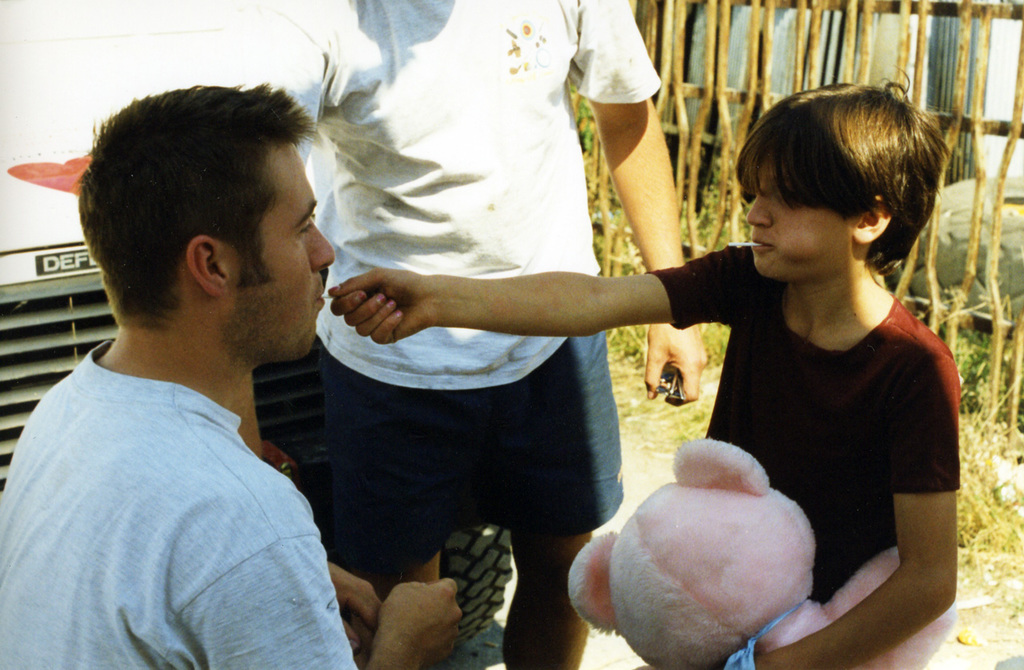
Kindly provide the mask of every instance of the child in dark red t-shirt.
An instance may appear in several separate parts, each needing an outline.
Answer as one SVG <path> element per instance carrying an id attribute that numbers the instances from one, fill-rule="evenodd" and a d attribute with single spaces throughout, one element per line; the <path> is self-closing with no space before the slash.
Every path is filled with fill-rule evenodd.
<path id="1" fill-rule="evenodd" d="M 942 342 L 895 299 L 883 320 L 854 345 L 845 350 L 825 349 L 788 328 L 783 307 L 786 284 L 758 275 L 750 249 L 728 249 L 694 261 L 681 268 L 656 272 L 668 293 L 676 325 L 717 322 L 732 326 L 708 436 L 742 446 L 763 464 L 773 486 L 800 504 L 815 530 L 816 550 L 812 599 L 824 603 L 865 562 L 884 549 L 897 545 L 893 494 L 955 491 L 959 486 L 958 433 L 959 378 L 952 355 Z"/>
<path id="2" fill-rule="evenodd" d="M 391 342 L 432 326 L 466 327 L 529 335 L 583 335 L 622 325 L 669 322 L 681 327 L 704 322 L 728 323 L 732 330 L 708 435 L 744 447 L 763 464 L 774 486 L 803 506 L 818 542 L 813 598 L 824 601 L 866 561 L 889 546 L 898 546 L 901 567 L 871 595 L 831 625 L 799 641 L 756 657 L 757 668 L 842 667 L 862 663 L 904 640 L 946 611 L 955 599 L 957 574 L 956 491 L 959 485 L 958 427 L 959 377 L 949 349 L 876 282 L 875 274 L 889 274 L 903 261 L 932 212 L 947 150 L 935 119 L 907 102 L 903 88 L 891 83 L 883 88 L 840 84 L 790 96 L 766 112 L 751 131 L 738 160 L 739 184 L 754 197 L 747 217 L 754 247 L 711 253 L 680 268 L 624 278 L 600 278 L 559 272 L 496 280 L 477 280 L 374 269 L 331 290 L 333 312 L 379 343 Z"/>

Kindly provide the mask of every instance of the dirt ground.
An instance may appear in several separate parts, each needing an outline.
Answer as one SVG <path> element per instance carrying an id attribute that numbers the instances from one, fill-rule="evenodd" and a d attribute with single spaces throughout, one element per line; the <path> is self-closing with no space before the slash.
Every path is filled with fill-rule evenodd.
<path id="1" fill-rule="evenodd" d="M 716 371 L 707 371 L 703 380 L 702 399 L 680 410 L 660 401 L 648 402 L 642 392 L 641 374 L 628 364 L 620 362 L 612 365 L 622 435 L 625 502 L 617 515 L 595 534 L 618 530 L 641 502 L 653 491 L 671 480 L 671 460 L 678 445 L 684 440 L 699 437 L 706 426 L 717 384 Z M 1004 560 L 989 571 L 962 577 L 958 595 L 959 619 L 956 629 L 928 666 L 929 670 L 1010 670 L 1024 670 L 1024 565 Z M 458 649 L 453 656 L 439 667 L 443 670 L 488 670 L 505 668 L 500 655 L 501 634 L 507 610 L 507 606 L 496 617 L 496 625 Z M 583 670 L 630 670 L 644 665 L 620 637 L 592 632 L 584 655 Z M 506 592 L 506 602 L 511 595 L 513 583 Z"/>

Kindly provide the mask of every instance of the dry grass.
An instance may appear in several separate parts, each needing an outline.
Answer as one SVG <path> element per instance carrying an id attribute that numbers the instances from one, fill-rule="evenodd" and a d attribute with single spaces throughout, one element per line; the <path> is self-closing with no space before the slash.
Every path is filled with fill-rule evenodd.
<path id="1" fill-rule="evenodd" d="M 958 498 L 958 538 L 961 549 L 961 572 L 965 578 L 980 583 L 1023 578 L 1024 551 L 1024 448 L 1018 435 L 1016 441 L 1007 440 L 1005 426 L 989 426 L 978 415 L 963 415 L 961 431 L 961 488 Z M 1024 593 L 1021 593 L 1021 607 L 1024 607 Z"/>

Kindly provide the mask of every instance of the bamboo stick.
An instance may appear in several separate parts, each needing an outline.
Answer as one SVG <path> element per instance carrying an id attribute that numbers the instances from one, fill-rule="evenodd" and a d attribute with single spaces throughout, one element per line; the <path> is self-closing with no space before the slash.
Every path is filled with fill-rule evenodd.
<path id="1" fill-rule="evenodd" d="M 661 32 L 661 46 L 660 75 L 661 83 L 655 103 L 657 113 L 659 120 L 666 121 L 666 114 L 668 110 L 668 103 L 671 97 L 670 88 L 674 59 L 673 47 L 675 42 L 675 0 L 664 0 L 663 13 L 663 26 Z"/>
<path id="2" fill-rule="evenodd" d="M 611 222 L 610 200 L 608 167 L 604 158 L 599 135 L 595 130 L 593 137 L 593 159 L 596 163 L 595 177 L 597 208 L 601 222 L 603 238 L 602 245 L 601 274 L 605 277 L 611 277 L 611 262 L 614 232 Z"/>
<path id="3" fill-rule="evenodd" d="M 1003 220 L 1002 211 L 1005 198 L 1005 179 L 1004 164 L 1007 171 L 1009 167 L 1008 151 L 1011 156 L 1016 142 L 1008 142 L 1000 169 L 1000 177 L 993 209 L 988 252 L 986 280 L 988 284 L 988 289 L 992 321 L 992 336 L 990 340 L 990 367 L 988 409 L 988 418 L 990 423 L 994 423 L 998 417 L 1000 406 L 999 400 L 1002 378 L 1003 357 L 1007 328 L 1007 324 L 1002 317 L 1004 312 L 999 282 L 999 267 Z M 991 31 L 991 13 L 983 10 L 981 21 L 982 25 L 982 38 L 985 51 L 984 61 L 987 67 L 988 37 Z M 1019 95 L 1022 73 L 1018 68 L 1018 82 L 1015 97 L 1014 124 L 1019 130 L 1020 116 L 1018 109 L 1020 105 Z M 980 86 L 976 76 L 975 87 Z"/>
<path id="4" fill-rule="evenodd" d="M 918 0 L 918 23 L 913 82 L 910 94 L 911 98 L 919 107 L 924 108 L 923 91 L 923 77 L 926 66 L 927 46 L 927 25 L 929 13 L 930 0 Z M 907 294 L 915 273 L 922 243 L 920 235 L 913 245 L 904 265 L 895 293 L 896 298 L 902 301 Z M 901 13 L 905 8 L 908 13 L 911 0 L 902 0 Z M 907 31 L 909 35 L 909 15 L 906 21 Z M 937 222 L 937 214 L 933 214 L 932 221 Z M 934 302 L 931 313 L 935 313 Z M 930 227 L 926 235 L 930 235 Z M 901 27 L 905 24 L 901 21 Z"/>
<path id="5" fill-rule="evenodd" d="M 649 59 L 654 63 L 656 54 L 658 19 L 657 0 L 640 0 L 636 5 L 634 12 L 637 24 L 648 52 Z"/>
<path id="6" fill-rule="evenodd" d="M 861 23 L 860 63 L 858 69 L 858 83 L 863 84 L 868 84 L 870 80 L 871 65 L 873 57 L 874 0 L 864 0 Z"/>
<path id="7" fill-rule="evenodd" d="M 1022 110 L 1024 110 L 1024 21 L 1022 21 L 1017 70 L 1017 77 L 1011 130 L 1004 152 L 1000 169 L 1000 178 L 997 188 L 996 205 L 1000 205 L 1005 201 L 1005 177 L 1008 172 L 1015 148 L 1021 135 L 1022 125 Z M 1009 390 L 1007 425 L 1011 435 L 1016 429 L 1021 402 L 1022 386 L 1024 375 L 1024 306 L 1016 318 L 1014 330 L 1010 373 L 1008 382 Z M 998 217 L 1002 215 L 1000 206 Z"/>
<path id="8" fill-rule="evenodd" d="M 1008 383 L 1009 397 L 1008 401 L 1007 422 L 1008 432 L 1011 437 L 1016 428 L 1021 406 L 1024 363 L 1024 306 L 1016 316 L 1016 324 L 1013 334 L 1011 365 Z"/>
<path id="9" fill-rule="evenodd" d="M 912 0 L 900 0 L 900 26 L 899 28 L 900 40 L 897 63 L 897 72 L 901 76 L 906 77 L 910 54 L 911 35 L 910 28 L 910 21 L 912 5 Z"/>
<path id="10" fill-rule="evenodd" d="M 700 162 L 701 142 L 711 109 L 714 91 L 715 36 L 717 32 L 718 0 L 708 0 L 706 6 L 706 27 L 705 59 L 706 65 L 703 92 L 696 122 L 691 130 L 690 145 L 690 156 L 687 174 L 687 224 L 693 257 L 703 256 L 703 249 L 698 238 L 696 204 Z"/>
<path id="11" fill-rule="evenodd" d="M 955 293 L 951 313 L 956 316 L 966 306 L 970 290 L 976 280 L 985 204 L 988 193 L 988 184 L 985 160 L 984 134 L 981 124 L 984 109 L 985 87 L 988 71 L 988 58 L 991 33 L 991 14 L 984 11 L 977 50 L 977 60 L 974 80 L 975 84 L 971 104 L 971 116 L 972 144 L 975 161 L 975 189 L 973 198 L 964 275 L 960 286 Z M 956 350 L 956 342 L 958 335 L 959 319 L 953 318 L 948 325 L 947 342 L 951 350 Z"/>
<path id="12" fill-rule="evenodd" d="M 685 225 L 686 216 L 684 208 L 684 197 L 687 179 L 687 164 L 686 160 L 690 138 L 689 116 L 685 106 L 686 99 L 683 88 L 686 45 L 686 34 L 687 0 L 679 0 L 676 5 L 677 13 L 674 23 L 677 27 L 673 53 L 672 80 L 674 103 L 678 133 L 678 145 L 676 163 L 676 184 L 677 206 L 681 213 L 681 225 Z"/>
<path id="13" fill-rule="evenodd" d="M 733 167 L 737 164 L 739 154 L 752 121 L 755 108 L 758 98 L 756 94 L 758 86 L 758 64 L 760 57 L 759 45 L 762 26 L 760 0 L 751 0 L 751 20 L 748 32 L 747 90 L 749 94 L 737 122 L 735 148 L 731 163 Z M 741 241 L 739 218 L 743 212 L 741 194 L 735 169 L 731 169 L 729 175 L 729 239 L 733 241 Z M 774 0 L 768 0 L 771 5 L 774 12 Z M 765 20 L 766 27 L 771 20 Z"/>
<path id="14" fill-rule="evenodd" d="M 950 161 L 958 143 L 961 124 L 964 114 L 964 104 L 969 61 L 970 33 L 972 14 L 972 0 L 963 0 L 960 7 L 960 23 L 955 92 L 953 105 L 952 122 L 947 130 L 946 141 L 950 154 Z M 937 333 L 944 314 L 941 291 L 937 276 L 938 230 L 938 210 L 936 210 L 929 225 L 926 261 L 926 269 L 931 307 L 928 326 Z M 945 174 L 940 184 L 940 190 L 945 184 Z"/>
<path id="15" fill-rule="evenodd" d="M 760 91 L 760 98 L 762 113 L 774 103 L 774 96 L 771 90 L 773 71 L 775 36 L 774 25 L 775 21 L 776 0 L 766 0 L 762 30 L 763 34 L 763 64 Z M 754 89 L 750 89 L 750 94 L 754 95 Z"/>
<path id="16" fill-rule="evenodd" d="M 927 54 L 927 26 L 930 13 L 930 0 L 918 0 L 918 28 L 917 33 L 916 56 L 913 85 L 913 99 L 919 106 L 924 107 L 923 90 L 923 79 L 925 70 Z"/>
<path id="17" fill-rule="evenodd" d="M 819 53 L 820 49 L 821 30 L 823 7 L 821 2 L 816 1 L 812 3 L 812 10 L 808 50 L 810 57 L 810 64 L 806 88 L 816 88 L 820 86 L 822 81 L 823 55 Z"/>
<path id="18" fill-rule="evenodd" d="M 848 0 L 845 12 L 845 21 L 843 67 L 842 82 L 853 82 L 855 70 L 857 25 L 858 21 L 857 0 Z"/>
<path id="19" fill-rule="evenodd" d="M 807 23 L 807 0 L 798 0 L 796 6 L 796 24 L 795 47 L 794 52 L 795 56 L 793 89 L 794 93 L 803 90 L 804 86 L 805 54 Z M 774 33 L 774 3 L 772 3 L 771 18 L 766 16 L 765 23 L 765 31 L 770 30 Z"/>
<path id="20" fill-rule="evenodd" d="M 975 176 L 976 184 L 968 246 L 966 269 L 960 289 L 965 299 L 977 276 L 977 264 L 979 255 L 985 202 L 987 195 L 987 173 L 985 159 L 984 135 L 982 124 L 989 58 L 989 49 L 992 25 L 990 12 L 985 11 L 982 18 L 977 53 L 977 65 L 974 78 L 975 85 L 972 98 L 971 114 L 972 122 L 972 138 L 975 160 Z"/>
<path id="21" fill-rule="evenodd" d="M 726 208 L 731 190 L 730 186 L 733 178 L 732 161 L 733 129 L 729 103 L 725 93 L 727 86 L 728 62 L 728 53 L 731 23 L 731 0 L 720 0 L 719 5 L 718 48 L 718 58 L 716 72 L 716 94 L 720 143 L 720 158 L 719 193 L 712 232 L 707 242 L 708 250 L 716 248 L 721 237 L 726 220 Z"/>

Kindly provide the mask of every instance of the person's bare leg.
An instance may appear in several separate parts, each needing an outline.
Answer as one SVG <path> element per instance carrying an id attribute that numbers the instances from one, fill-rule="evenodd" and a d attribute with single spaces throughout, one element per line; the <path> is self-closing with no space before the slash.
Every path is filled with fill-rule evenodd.
<path id="1" fill-rule="evenodd" d="M 517 573 L 517 582 L 506 625 L 503 647 L 505 665 L 509 670 L 551 668 L 574 670 L 580 667 L 588 633 L 588 626 L 578 615 L 572 606 L 568 596 L 568 572 L 574 558 L 590 538 L 591 534 L 563 537 L 518 533 L 512 533 L 513 556 Z"/>
<path id="2" fill-rule="evenodd" d="M 383 601 L 394 587 L 401 582 L 420 582 L 429 583 L 439 579 L 440 563 L 440 552 L 427 562 L 428 563 L 411 566 L 400 574 L 384 574 L 370 573 L 354 569 L 350 569 L 351 573 L 369 582 L 373 587 L 379 598 Z"/>

